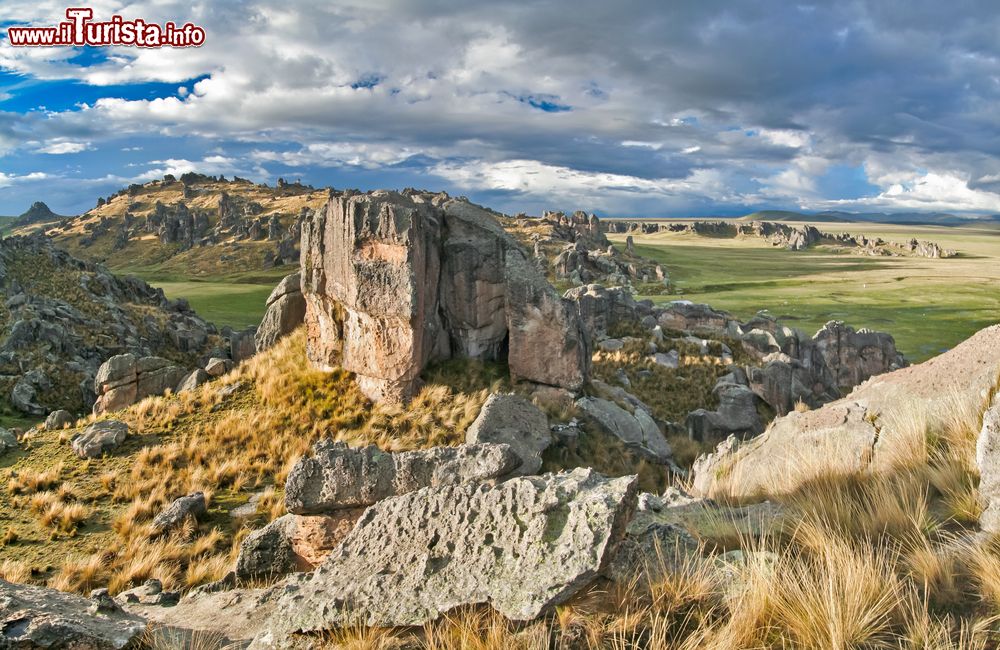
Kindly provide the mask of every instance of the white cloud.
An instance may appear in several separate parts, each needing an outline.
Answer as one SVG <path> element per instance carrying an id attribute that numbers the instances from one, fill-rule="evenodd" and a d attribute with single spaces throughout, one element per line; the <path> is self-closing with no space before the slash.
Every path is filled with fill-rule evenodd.
<path id="1" fill-rule="evenodd" d="M 76 142 L 65 140 L 57 140 L 48 143 L 38 149 L 38 152 L 48 154 L 57 155 L 78 153 L 90 149 L 90 142 Z"/>
<path id="2" fill-rule="evenodd" d="M 1000 195 L 993 192 L 971 189 L 968 185 L 968 179 L 952 171 L 932 171 L 911 173 L 897 172 L 880 176 L 881 181 L 892 180 L 877 196 L 851 200 L 832 200 L 817 202 L 819 206 L 853 210 L 872 209 L 926 211 L 989 212 L 1000 212 Z"/>
<path id="3" fill-rule="evenodd" d="M 13 175 L 0 172 L 0 188 L 28 182 L 44 180 L 50 178 L 50 175 L 43 172 L 33 172 L 22 175 Z"/>

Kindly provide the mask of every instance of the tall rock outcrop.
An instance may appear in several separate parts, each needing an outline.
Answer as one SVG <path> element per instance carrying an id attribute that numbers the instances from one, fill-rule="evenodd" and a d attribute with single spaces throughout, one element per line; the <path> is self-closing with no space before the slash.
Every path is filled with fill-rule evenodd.
<path id="1" fill-rule="evenodd" d="M 588 342 L 573 305 L 559 297 L 517 242 L 507 234 L 487 210 L 464 201 L 427 193 L 379 191 L 333 197 L 303 225 L 301 273 L 306 309 L 309 359 L 318 367 L 340 366 L 356 374 L 359 386 L 373 400 L 405 401 L 418 389 L 420 373 L 430 361 L 455 357 L 507 361 L 513 378 L 573 389 L 583 386 L 589 374 Z"/>

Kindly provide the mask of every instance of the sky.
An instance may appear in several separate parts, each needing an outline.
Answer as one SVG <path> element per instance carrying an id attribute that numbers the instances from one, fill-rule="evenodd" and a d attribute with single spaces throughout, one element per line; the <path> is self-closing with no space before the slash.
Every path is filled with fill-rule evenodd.
<path id="1" fill-rule="evenodd" d="M 510 213 L 576 209 L 617 216 L 737 215 L 757 209 L 998 213 L 1000 206 L 1000 10 L 995 0 L 911 0 L 796 2 L 784 0 L 568 0 L 559 2 L 406 0 L 238 0 L 74 1 L 70 5 L 93 7 L 95 20 L 126 19 L 198 24 L 206 30 L 206 43 L 198 48 L 71 47 L 17 48 L 7 43 L 7 26 L 58 24 L 68 5 L 47 0 L 1 0 L 0 5 L 0 214 L 18 214 L 39 199 L 61 214 L 78 214 L 127 184 L 193 171 L 274 184 L 277 178 L 339 188 L 417 188 L 448 191 Z"/>

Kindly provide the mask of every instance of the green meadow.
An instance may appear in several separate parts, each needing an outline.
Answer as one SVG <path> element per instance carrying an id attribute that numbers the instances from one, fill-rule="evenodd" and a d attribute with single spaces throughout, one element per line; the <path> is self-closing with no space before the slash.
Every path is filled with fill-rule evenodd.
<path id="1" fill-rule="evenodd" d="M 829 320 L 842 320 L 855 327 L 866 327 L 890 332 L 908 358 L 919 362 L 951 347 L 984 326 L 1000 322 L 1000 230 L 988 229 L 839 223 L 818 225 L 823 231 L 861 233 L 903 242 L 912 237 L 930 240 L 958 251 L 959 257 L 944 259 L 905 257 L 870 257 L 827 246 L 796 252 L 774 247 L 756 239 L 731 239 L 672 233 L 634 236 L 637 253 L 655 259 L 667 268 L 677 292 L 672 296 L 648 296 L 658 302 L 685 298 L 729 311 L 744 320 L 763 310 L 811 334 Z M 625 235 L 609 235 L 613 241 L 624 242 Z"/>

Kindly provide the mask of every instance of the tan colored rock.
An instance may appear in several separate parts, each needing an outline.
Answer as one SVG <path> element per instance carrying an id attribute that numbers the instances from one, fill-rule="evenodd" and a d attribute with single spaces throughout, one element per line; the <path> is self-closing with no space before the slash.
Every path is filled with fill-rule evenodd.
<path id="1" fill-rule="evenodd" d="M 587 380 L 590 358 L 588 344 L 573 304 L 560 298 L 517 243 L 484 208 L 440 195 L 381 191 L 332 197 L 303 227 L 301 284 L 305 301 L 309 360 L 320 369 L 338 366 L 355 373 L 361 391 L 374 400 L 405 401 L 419 389 L 419 374 L 431 360 L 455 357 L 507 361 L 513 377 L 542 384 L 577 389 Z"/>
<path id="2" fill-rule="evenodd" d="M 698 458 L 694 468 L 694 491 L 703 496 L 723 494 L 746 498 L 784 493 L 819 472 L 856 472 L 872 466 L 885 467 L 904 457 L 916 439 L 922 440 L 928 426 L 943 424 L 966 413 L 982 413 L 996 386 L 1000 371 L 1000 326 L 993 326 L 982 330 L 951 350 L 923 363 L 871 378 L 845 398 L 804 413 L 791 413 L 774 421 L 764 434 L 741 445 L 731 438 L 721 444 L 715 453 Z"/>

